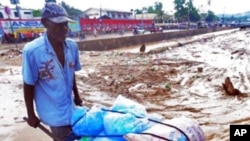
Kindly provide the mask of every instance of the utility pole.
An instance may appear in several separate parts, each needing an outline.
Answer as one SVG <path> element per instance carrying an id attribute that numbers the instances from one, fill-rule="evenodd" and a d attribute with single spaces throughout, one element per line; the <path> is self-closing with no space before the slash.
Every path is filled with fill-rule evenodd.
<path id="1" fill-rule="evenodd" d="M 144 29 L 144 13 L 146 13 L 146 9 L 147 10 L 144 6 L 142 9 L 142 26 Z"/>
<path id="2" fill-rule="evenodd" d="M 136 11 L 133 9 L 129 10 L 132 12 L 132 17 L 133 15 L 135 20 L 136 18 Z"/>
<path id="3" fill-rule="evenodd" d="M 225 6 L 223 9 L 223 16 L 222 21 L 222 25 L 224 25 L 225 19 Z"/>
<path id="4" fill-rule="evenodd" d="M 18 49 L 17 40 L 18 36 L 17 33 L 15 33 L 13 28 L 11 20 L 10 15 L 8 15 L 9 20 L 11 29 L 12 31 L 13 36 L 14 35 L 15 44 L 17 51 Z M 11 4 L 16 5 L 17 14 L 19 18 L 20 20 L 21 18 L 21 16 L 20 11 L 17 5 L 18 4 L 20 3 L 19 0 L 10 0 Z"/>
<path id="5" fill-rule="evenodd" d="M 100 17 L 102 17 L 102 5 L 100 5 Z"/>
<path id="6" fill-rule="evenodd" d="M 190 28 L 190 10 L 191 0 L 189 0 L 188 9 L 188 31 Z"/>
<path id="7" fill-rule="evenodd" d="M 20 19 L 21 19 L 20 8 L 19 10 L 18 4 L 21 2 L 18 0 L 10 0 L 11 4 L 15 5 L 16 7 L 17 15 L 19 18 Z"/>

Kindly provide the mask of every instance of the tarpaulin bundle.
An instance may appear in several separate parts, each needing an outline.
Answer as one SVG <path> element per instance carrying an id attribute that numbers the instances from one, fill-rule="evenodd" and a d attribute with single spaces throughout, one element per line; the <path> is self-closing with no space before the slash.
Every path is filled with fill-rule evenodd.
<path id="1" fill-rule="evenodd" d="M 173 122 L 179 122 L 181 127 L 185 128 L 185 132 L 184 130 L 179 128 L 169 121 L 165 122 L 164 118 L 160 115 L 156 114 L 148 114 L 144 106 L 126 98 L 120 95 L 114 103 L 112 107 L 108 108 L 102 106 L 98 106 L 94 105 L 89 109 L 85 107 L 78 107 L 75 111 L 72 118 L 72 127 L 74 135 L 80 136 L 89 140 L 94 141 L 100 141 L 98 140 L 107 141 L 124 141 L 128 140 L 132 141 L 137 139 L 137 138 L 145 140 L 152 140 L 152 138 L 159 139 L 163 141 L 168 141 L 173 140 L 177 138 L 181 141 L 191 141 L 190 136 L 194 136 L 192 132 L 197 133 L 197 137 L 199 137 L 194 140 L 200 141 L 204 141 L 204 136 L 203 132 L 197 132 L 203 130 L 199 129 L 192 125 L 192 127 L 188 124 L 182 124 L 181 120 L 191 123 L 191 121 L 183 119 L 179 120 L 179 119 Z M 162 134 L 154 133 L 155 127 L 160 128 L 164 128 L 167 133 L 163 132 Z M 161 127 L 157 127 L 157 125 L 162 125 Z"/>

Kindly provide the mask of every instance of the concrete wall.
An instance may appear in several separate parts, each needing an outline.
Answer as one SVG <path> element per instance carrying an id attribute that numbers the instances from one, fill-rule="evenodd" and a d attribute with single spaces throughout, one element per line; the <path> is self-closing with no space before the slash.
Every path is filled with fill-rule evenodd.
<path id="1" fill-rule="evenodd" d="M 124 47 L 135 45 L 140 45 L 144 43 L 149 43 L 156 42 L 164 40 L 168 40 L 176 38 L 180 38 L 197 35 L 207 33 L 224 30 L 227 28 L 213 28 L 215 29 L 209 28 L 203 28 L 205 29 L 191 30 L 187 31 L 187 30 L 172 32 L 160 33 L 150 34 L 140 35 L 130 36 L 126 36 L 119 38 L 98 39 L 96 40 L 84 40 L 86 41 L 77 42 L 79 46 L 79 49 L 83 51 L 102 51 L 114 49 Z"/>

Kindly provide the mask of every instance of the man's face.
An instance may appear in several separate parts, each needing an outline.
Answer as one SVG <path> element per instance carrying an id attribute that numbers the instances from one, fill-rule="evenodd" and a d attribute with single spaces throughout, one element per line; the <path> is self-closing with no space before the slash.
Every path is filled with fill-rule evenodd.
<path id="1" fill-rule="evenodd" d="M 62 42 L 66 39 L 68 32 L 69 28 L 68 26 L 68 22 L 58 23 L 54 23 L 51 21 L 47 20 L 46 23 L 45 27 L 47 28 L 47 32 L 48 36 L 54 40 L 61 42 Z"/>

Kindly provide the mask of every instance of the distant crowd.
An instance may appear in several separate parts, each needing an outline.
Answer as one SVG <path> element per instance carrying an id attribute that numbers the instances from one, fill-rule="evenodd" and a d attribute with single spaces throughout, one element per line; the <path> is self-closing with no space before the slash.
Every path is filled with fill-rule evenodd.
<path id="1" fill-rule="evenodd" d="M 29 31 L 22 33 L 23 32 L 8 33 L 4 33 L 0 35 L 0 39 L 1 43 L 19 43 L 31 41 L 34 39 L 43 35 L 43 33 L 41 32 L 37 33 L 39 32 L 30 31 Z"/>

